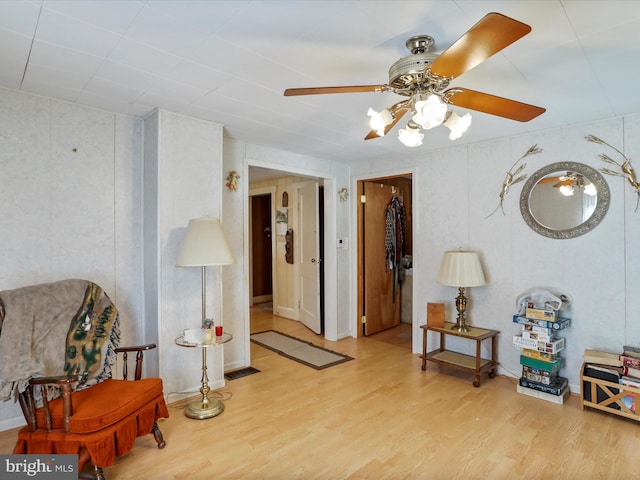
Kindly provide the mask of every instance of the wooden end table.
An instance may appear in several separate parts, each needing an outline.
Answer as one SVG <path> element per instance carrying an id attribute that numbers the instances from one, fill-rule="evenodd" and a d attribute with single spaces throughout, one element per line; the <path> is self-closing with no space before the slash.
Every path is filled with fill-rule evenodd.
<path id="1" fill-rule="evenodd" d="M 498 365 L 497 356 L 497 340 L 499 331 L 470 326 L 468 332 L 461 332 L 452 329 L 453 323 L 445 322 L 443 327 L 424 325 L 420 327 L 424 330 L 423 335 L 422 370 L 426 370 L 426 362 L 430 361 L 440 365 L 455 368 L 475 374 L 474 387 L 479 387 L 481 375 L 485 373 L 492 379 L 496 374 Z M 464 354 L 446 349 L 446 339 L 449 335 L 476 341 L 476 351 L 475 356 Z M 440 334 L 440 347 L 427 353 L 427 340 L 429 331 Z M 486 359 L 481 357 L 482 340 L 491 339 L 491 359 Z"/>

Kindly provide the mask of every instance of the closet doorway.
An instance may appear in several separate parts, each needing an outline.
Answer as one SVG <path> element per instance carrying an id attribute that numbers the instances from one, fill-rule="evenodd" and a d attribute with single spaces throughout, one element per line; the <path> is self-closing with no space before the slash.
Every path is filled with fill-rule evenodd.
<path id="1" fill-rule="evenodd" d="M 411 345 L 412 305 L 412 175 L 399 176 L 362 180 L 358 181 L 358 193 L 360 197 L 358 209 L 358 317 L 361 321 L 361 328 L 357 328 L 358 336 L 378 334 L 383 331 L 394 328 L 404 336 L 409 335 L 408 341 Z"/>

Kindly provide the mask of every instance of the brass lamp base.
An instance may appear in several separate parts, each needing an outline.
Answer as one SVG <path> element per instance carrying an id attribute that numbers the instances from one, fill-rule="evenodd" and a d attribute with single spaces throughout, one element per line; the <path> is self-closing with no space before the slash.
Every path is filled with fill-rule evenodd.
<path id="1" fill-rule="evenodd" d="M 469 328 L 466 324 L 465 314 L 467 301 L 466 297 L 464 295 L 464 287 L 459 287 L 459 294 L 456 298 L 456 307 L 458 314 L 456 324 L 453 325 L 451 329 L 460 332 L 468 332 Z"/>
<path id="2" fill-rule="evenodd" d="M 458 322 L 451 327 L 451 329 L 460 332 L 467 332 L 470 330 L 468 326 L 464 323 L 462 323 L 458 321 Z"/>
<path id="3" fill-rule="evenodd" d="M 189 404 L 184 410 L 185 416 L 192 419 L 198 419 L 200 420 L 215 417 L 224 411 L 224 405 L 221 400 L 214 399 L 208 401 L 206 405 L 202 400 Z"/>

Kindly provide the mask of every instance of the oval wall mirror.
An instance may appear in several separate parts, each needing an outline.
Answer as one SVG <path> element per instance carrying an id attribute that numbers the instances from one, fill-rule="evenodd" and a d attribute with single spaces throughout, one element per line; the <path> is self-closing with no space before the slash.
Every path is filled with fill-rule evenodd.
<path id="1" fill-rule="evenodd" d="M 534 231 L 544 236 L 557 239 L 569 239 L 585 234 L 594 228 L 601 222 L 609 208 L 610 194 L 608 186 L 603 176 L 595 169 L 586 165 L 574 162 L 559 162 L 545 166 L 531 175 L 523 187 L 520 198 L 520 209 L 524 220 Z"/>

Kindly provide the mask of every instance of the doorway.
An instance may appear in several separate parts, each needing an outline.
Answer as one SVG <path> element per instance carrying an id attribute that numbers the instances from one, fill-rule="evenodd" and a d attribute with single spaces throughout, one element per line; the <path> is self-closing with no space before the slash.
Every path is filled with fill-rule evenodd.
<path id="1" fill-rule="evenodd" d="M 253 322 L 257 318 L 266 318 L 265 313 L 300 324 L 315 334 L 326 334 L 324 319 L 326 308 L 324 283 L 325 207 L 324 188 L 321 182 L 326 183 L 326 179 L 296 175 L 285 171 L 257 169 L 256 179 L 250 177 L 250 186 L 248 202 L 248 223 L 250 243 L 249 250 L 249 306 L 248 331 L 257 332 L 254 323 L 265 326 L 264 321 Z M 271 264 L 271 302 L 258 291 L 260 271 L 266 271 L 266 266 L 256 262 L 264 262 L 269 258 L 258 250 L 268 249 L 266 241 L 272 249 Z M 271 236 L 261 235 L 270 221 L 271 227 Z M 258 218 L 269 204 L 270 214 Z M 309 324 L 310 316 L 315 320 Z"/>
<path id="2" fill-rule="evenodd" d="M 251 304 L 272 304 L 273 300 L 272 235 L 272 220 L 271 193 L 254 195 L 250 196 L 250 225 L 251 247 Z"/>
<path id="3" fill-rule="evenodd" d="M 412 344 L 413 307 L 412 256 L 413 252 L 412 223 L 412 174 L 396 176 L 361 180 L 357 184 L 360 200 L 357 211 L 358 257 L 358 297 L 357 315 L 361 320 L 356 336 L 366 336 L 375 335 L 395 341 Z M 402 338 L 393 340 L 393 334 Z"/>

